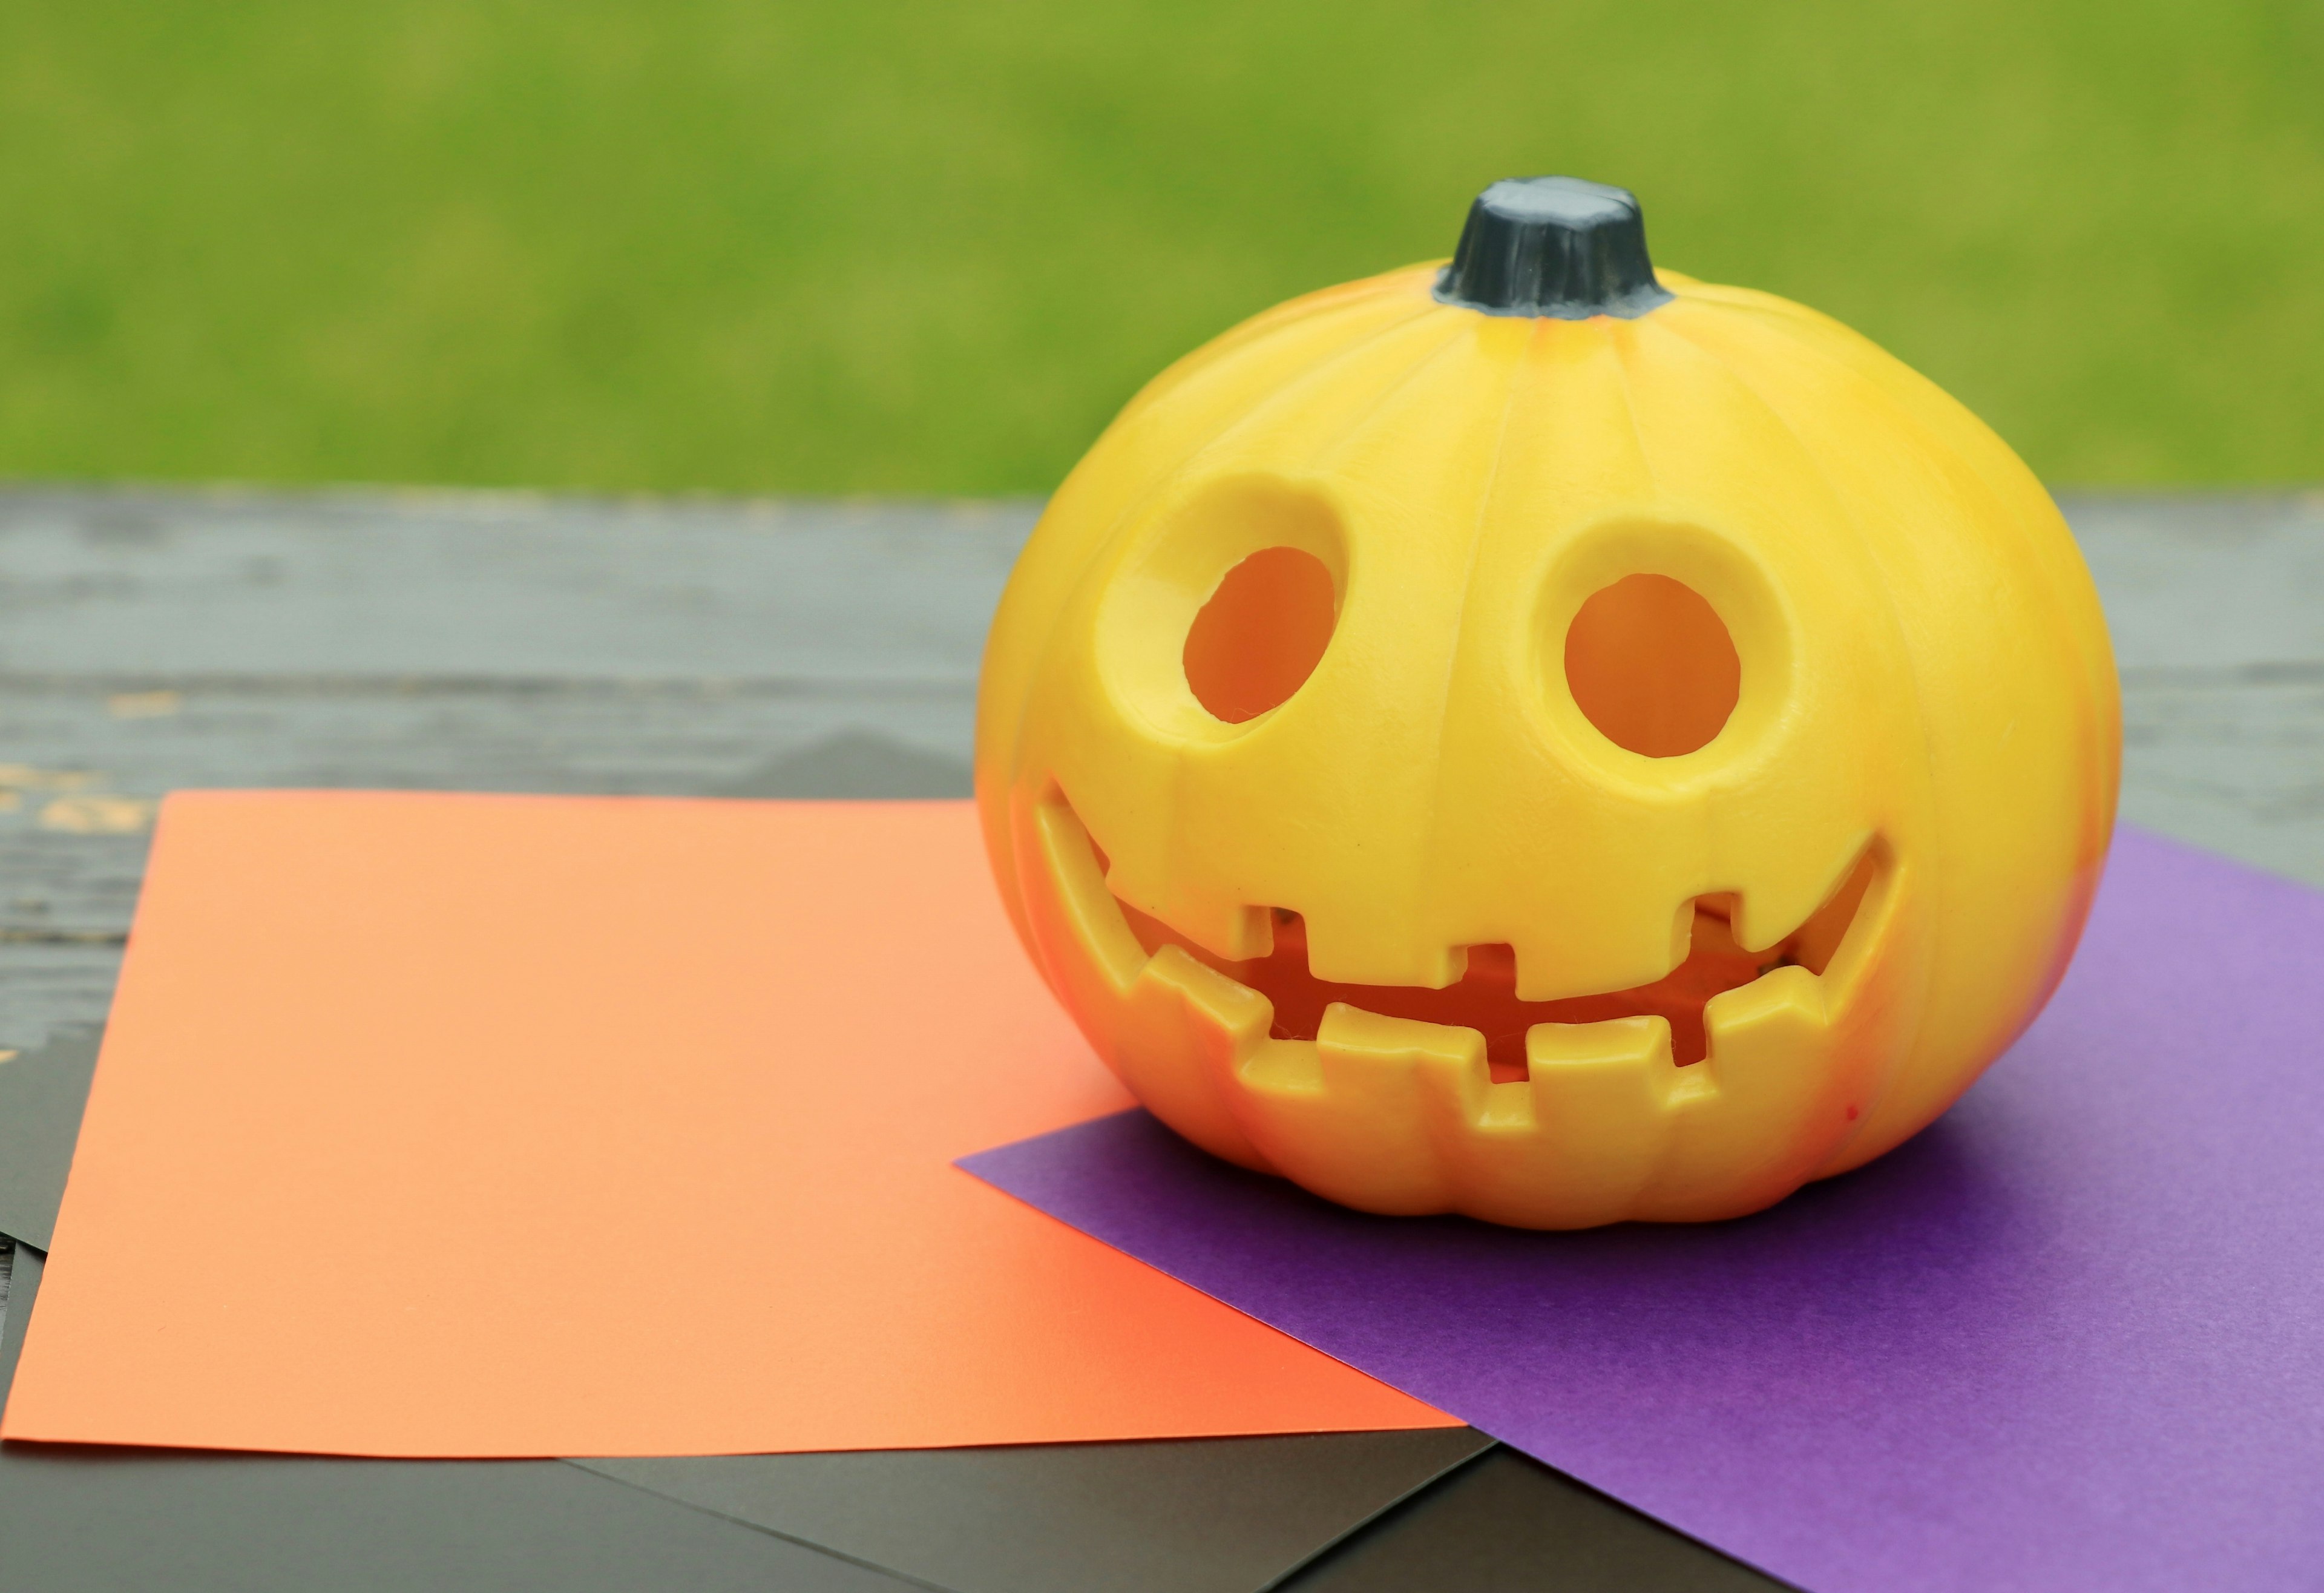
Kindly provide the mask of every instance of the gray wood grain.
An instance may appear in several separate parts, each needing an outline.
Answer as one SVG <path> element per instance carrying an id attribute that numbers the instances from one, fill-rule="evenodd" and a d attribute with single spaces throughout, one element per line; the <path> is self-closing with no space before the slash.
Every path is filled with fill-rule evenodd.
<path id="1" fill-rule="evenodd" d="M 1279 1585 L 1277 1593 L 1413 1593 L 1416 1589 L 1458 1589 L 1460 1593 L 1778 1593 L 1786 1586 L 1702 1546 L 1504 1445 L 1313 1561 Z"/>
<path id="2" fill-rule="evenodd" d="M 991 604 L 1038 506 L 1029 503 L 618 502 L 493 494 L 425 493 L 280 497 L 229 493 L 0 493 L 0 671 L 73 678 L 483 682 L 740 681 L 843 688 L 876 682 L 914 685 L 973 681 Z"/>
<path id="3" fill-rule="evenodd" d="M 991 612 L 1036 504 L 607 502 L 505 494 L 286 494 L 0 491 L 0 1044 L 37 1044 L 51 1025 L 103 1017 L 145 855 L 143 805 L 180 786 L 299 786 L 721 795 L 831 795 L 863 787 L 849 757 L 911 761 L 898 795 L 964 789 L 977 661 Z M 2281 872 L 2324 884 L 2324 494 L 2070 498 L 2066 506 L 2105 596 L 2123 670 L 2126 723 L 2124 816 Z"/>
<path id="4" fill-rule="evenodd" d="M 2324 884 L 2324 493 L 2232 497 L 2091 497 L 2068 501 L 2067 509 L 2106 602 L 2123 679 L 2125 718 L 2124 817 L 2288 876 Z"/>
<path id="5" fill-rule="evenodd" d="M 1066 1466 L 1053 1445 L 925 1451 L 573 1460 L 574 1465 L 960 1593 L 1249 1593 L 1272 1586 L 1361 1523 L 1349 1520 L 1350 1497 L 1369 1493 L 1385 1511 L 1498 1446 L 1471 1428 L 1415 1432 L 1328 1433 L 1074 1445 Z"/>
<path id="6" fill-rule="evenodd" d="M 812 796 L 878 787 L 896 795 L 964 794 L 975 677 L 988 616 L 1038 507 L 1030 504 L 817 504 L 554 502 L 514 494 L 320 495 L 0 491 L 0 1043 L 36 1043 L 53 1025 L 103 1018 L 143 868 L 151 802 L 173 787 L 244 786 Z"/>

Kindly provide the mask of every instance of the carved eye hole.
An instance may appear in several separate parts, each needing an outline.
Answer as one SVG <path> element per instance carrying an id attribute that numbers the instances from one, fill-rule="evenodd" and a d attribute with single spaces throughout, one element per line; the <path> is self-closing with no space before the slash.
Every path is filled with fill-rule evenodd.
<path id="1" fill-rule="evenodd" d="M 1737 706 L 1741 678 L 1738 654 L 1728 629 L 1708 601 L 1679 581 L 1659 575 L 1633 575 L 1600 590 L 1582 603 L 1566 633 L 1564 671 L 1574 702 L 1596 729 L 1618 746 L 1646 757 L 1667 758 L 1695 751 L 1717 736 Z"/>
<path id="2" fill-rule="evenodd" d="M 1230 570 L 1197 613 L 1186 637 L 1183 657 L 1185 679 L 1198 703 L 1216 719 L 1230 723 L 1245 723 L 1283 704 L 1300 688 L 1323 658 L 1336 625 L 1337 596 L 1332 574 L 1321 559 L 1299 548 L 1276 546 L 1250 555 Z"/>

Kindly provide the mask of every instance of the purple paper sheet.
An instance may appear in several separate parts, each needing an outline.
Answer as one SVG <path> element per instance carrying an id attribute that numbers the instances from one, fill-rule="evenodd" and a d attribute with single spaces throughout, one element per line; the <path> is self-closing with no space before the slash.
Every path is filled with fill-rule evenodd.
<path id="1" fill-rule="evenodd" d="M 2123 832 L 2080 955 L 2056 999 L 2025 1037 L 1944 1120 L 1879 1162 L 1733 1224 L 1529 1235 L 1455 1219 L 1390 1220 L 1356 1214 L 1208 1158 L 1136 1111 L 970 1157 L 962 1165 L 1005 1191 L 1700 1538 L 1816 1593 L 2299 1588 L 2324 1586 L 2324 1053 L 2315 1010 L 2324 991 L 2324 897 L 2141 833 Z"/>

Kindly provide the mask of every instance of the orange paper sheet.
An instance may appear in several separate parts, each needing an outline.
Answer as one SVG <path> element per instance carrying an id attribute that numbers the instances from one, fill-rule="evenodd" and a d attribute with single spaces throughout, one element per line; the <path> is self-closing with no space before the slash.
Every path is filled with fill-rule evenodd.
<path id="1" fill-rule="evenodd" d="M 328 793 L 199 793 L 167 802 L 41 1296 L 0 1434 L 14 1439 L 401 1456 L 642 1455 L 940 1446 L 1445 1425 L 1451 1419 L 1020 1205 L 950 1165 L 953 1157 L 1111 1110 L 1127 1103 L 1039 986 L 999 912 L 967 804 L 806 804 Z"/>

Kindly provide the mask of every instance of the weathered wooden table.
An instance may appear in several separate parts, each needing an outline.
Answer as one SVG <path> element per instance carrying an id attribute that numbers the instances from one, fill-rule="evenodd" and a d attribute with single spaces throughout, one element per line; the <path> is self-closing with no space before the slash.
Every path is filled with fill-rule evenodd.
<path id="1" fill-rule="evenodd" d="M 0 1047 L 35 1046 L 56 1026 L 103 1020 L 133 910 L 155 800 L 181 787 L 338 787 L 729 796 L 966 795 L 975 672 L 986 624 L 1035 503 L 586 502 L 509 494 L 381 493 L 315 496 L 18 490 L 0 494 Z M 2324 884 L 2324 494 L 2230 497 L 2082 497 L 2066 504 L 2107 604 L 2122 671 L 2126 722 L 2123 816 L 2296 878 Z M 1313 1589 L 1420 1587 L 1421 1564 L 1446 1571 L 1445 1542 L 1517 1532 L 1531 1479 L 1507 1467 L 1472 1470 L 1303 1576 Z M 1480 1561 L 1466 1585 L 1496 1586 Z"/>

